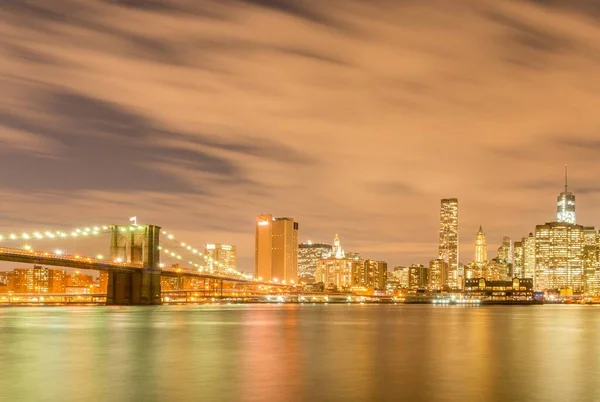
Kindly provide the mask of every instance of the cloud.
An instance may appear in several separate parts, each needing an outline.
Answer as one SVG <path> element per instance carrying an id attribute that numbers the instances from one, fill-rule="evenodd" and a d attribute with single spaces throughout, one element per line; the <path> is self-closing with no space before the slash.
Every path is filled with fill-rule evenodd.
<path id="1" fill-rule="evenodd" d="M 301 240 L 327 241 L 338 231 L 349 249 L 396 265 L 423 262 L 436 255 L 440 197 L 459 197 L 463 254 L 470 257 L 474 235 L 482 222 L 490 239 L 519 238 L 553 217 L 556 194 L 562 189 L 562 164 L 569 163 L 581 222 L 600 225 L 600 195 L 595 189 L 598 113 L 600 38 L 594 1 L 390 1 L 235 0 L 165 1 L 58 0 L 51 2 L 0 2 L 0 92 L 0 132 L 1 148 L 0 194 L 5 200 L 0 225 L 12 226 L 24 204 L 28 208 L 27 226 L 85 219 L 102 221 L 137 215 L 202 241 L 237 242 L 241 261 L 252 267 L 254 216 L 263 212 L 296 217 L 301 223 Z"/>

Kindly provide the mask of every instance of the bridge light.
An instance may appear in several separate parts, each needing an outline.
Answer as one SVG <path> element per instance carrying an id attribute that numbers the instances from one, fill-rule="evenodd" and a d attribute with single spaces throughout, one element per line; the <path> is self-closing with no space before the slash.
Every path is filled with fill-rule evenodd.
<path id="1" fill-rule="evenodd" d="M 120 263 L 123 261 L 121 258 L 117 258 L 116 257 L 115 262 Z"/>
<path id="2" fill-rule="evenodd" d="M 160 263 L 159 266 L 161 268 L 162 268 L 166 265 L 164 263 Z"/>
<path id="3" fill-rule="evenodd" d="M 197 254 L 199 252 L 195 249 L 193 249 L 192 252 L 193 254 Z"/>
<path id="4" fill-rule="evenodd" d="M 169 239 L 173 239 L 175 237 L 173 235 L 169 234 L 168 237 Z"/>
<path id="5" fill-rule="evenodd" d="M 80 233 L 83 231 L 80 229 L 76 229 L 75 231 L 76 233 Z"/>
<path id="6" fill-rule="evenodd" d="M 108 230 L 108 226 L 102 226 L 103 231 L 104 230 Z"/>
<path id="7" fill-rule="evenodd" d="M 59 235 L 63 238 L 67 237 L 67 234 L 63 232 L 64 233 L 62 233 Z"/>
<path id="8" fill-rule="evenodd" d="M 183 247 L 187 246 L 186 245 L 186 244 L 182 242 L 181 245 Z"/>
<path id="9" fill-rule="evenodd" d="M 50 232 L 48 231 L 47 231 L 46 230 L 45 235 L 50 237 L 54 235 Z"/>
<path id="10" fill-rule="evenodd" d="M 1 234 L 0 236 L 0 240 L 3 240 L 3 236 Z"/>
<path id="11" fill-rule="evenodd" d="M 55 254 L 58 255 L 62 255 L 63 253 L 62 251 L 57 249 L 56 251 L 55 249 Z"/>
<path id="12" fill-rule="evenodd" d="M 135 229 L 136 228 L 132 226 L 130 227 L 129 228 L 130 231 L 134 231 Z"/>
<path id="13" fill-rule="evenodd" d="M 127 229 L 123 227 L 121 227 L 120 230 L 121 232 L 125 232 Z"/>
<path id="14" fill-rule="evenodd" d="M 23 247 L 25 250 L 29 250 L 27 251 L 31 250 L 31 246 L 30 245 L 26 245 Z"/>
<path id="15" fill-rule="evenodd" d="M 24 239 L 29 239 L 30 237 L 28 234 L 24 233 L 22 235 L 23 240 Z"/>
<path id="16" fill-rule="evenodd" d="M 10 240 L 11 238 L 13 240 L 17 238 L 18 237 L 14 234 L 10 234 L 9 238 L 10 236 Z"/>
<path id="17" fill-rule="evenodd" d="M 77 237 L 78 235 L 78 233 L 76 232 L 71 232 L 70 236 L 71 235 L 73 237 Z"/>
<path id="18" fill-rule="evenodd" d="M 94 231 L 98 231 L 99 229 L 97 226 L 93 228 Z"/>
<path id="19" fill-rule="evenodd" d="M 164 235 L 167 235 L 167 232 L 166 231 L 162 231 L 163 236 Z"/>
<path id="20" fill-rule="evenodd" d="M 100 254 L 96 256 L 96 259 L 101 260 L 104 258 L 102 254 L 101 256 Z"/>
<path id="21" fill-rule="evenodd" d="M 160 246 L 158 246 L 157 249 L 160 250 L 163 248 Z"/>
<path id="22" fill-rule="evenodd" d="M 86 232 L 90 232 L 91 229 L 86 227 L 84 230 Z"/>

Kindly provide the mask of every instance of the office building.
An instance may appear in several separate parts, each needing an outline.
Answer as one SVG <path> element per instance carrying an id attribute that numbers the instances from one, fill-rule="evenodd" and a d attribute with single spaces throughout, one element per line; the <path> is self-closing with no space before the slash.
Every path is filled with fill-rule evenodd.
<path id="1" fill-rule="evenodd" d="M 497 258 L 497 262 L 504 265 L 508 266 L 512 265 L 513 259 L 513 248 L 511 238 L 506 236 L 502 239 L 502 243 L 498 250 Z"/>
<path id="2" fill-rule="evenodd" d="M 448 263 L 441 259 L 436 259 L 429 262 L 428 285 L 429 289 L 436 290 L 441 290 L 445 287 L 448 282 Z"/>
<path id="3" fill-rule="evenodd" d="M 524 278 L 523 274 L 524 256 L 524 250 L 522 241 L 515 241 L 513 245 L 513 270 L 512 274 L 513 277 Z"/>
<path id="4" fill-rule="evenodd" d="M 583 291 L 584 276 L 583 267 L 584 241 L 584 230 L 583 226 L 565 222 L 552 222 L 536 226 L 535 239 L 535 287 L 537 291 L 571 288 L 574 292 Z"/>
<path id="5" fill-rule="evenodd" d="M 204 252 L 206 263 L 206 267 L 211 271 L 219 270 L 220 271 L 225 271 L 229 269 L 233 270 L 237 270 L 237 259 L 236 246 L 234 245 L 207 243 Z"/>
<path id="6" fill-rule="evenodd" d="M 332 253 L 332 245 L 321 243 L 314 243 L 310 241 L 298 245 L 298 278 L 300 282 L 309 283 L 315 282 L 315 275 L 318 261 L 329 257 Z"/>
<path id="7" fill-rule="evenodd" d="M 589 294 L 594 294 L 598 292 L 599 288 L 597 273 L 599 266 L 599 258 L 598 233 L 594 227 L 584 227 L 584 243 L 583 260 L 584 282 L 584 291 Z"/>
<path id="8" fill-rule="evenodd" d="M 459 222 L 458 213 L 458 201 L 455 197 L 451 199 L 441 199 L 439 242 L 439 258 L 448 263 L 448 281 L 443 285 L 452 288 L 460 287 L 458 275 L 459 251 L 459 233 L 458 226 Z"/>
<path id="9" fill-rule="evenodd" d="M 530 235 L 522 239 L 523 251 L 523 267 L 521 277 L 526 278 L 534 278 L 534 287 L 537 288 L 535 285 L 536 267 L 536 257 L 535 238 L 532 232 L 528 234 Z"/>
<path id="10" fill-rule="evenodd" d="M 362 283 L 364 286 L 378 290 L 382 290 L 386 289 L 387 277 L 387 263 L 383 261 L 365 260 L 364 263 L 364 270 L 363 268 L 364 275 Z"/>
<path id="11" fill-rule="evenodd" d="M 257 219 L 256 224 L 255 247 L 255 276 L 264 280 L 285 281 L 290 283 L 298 281 L 298 235 L 299 225 L 291 218 L 273 218 L 272 215 L 260 215 Z"/>
<path id="12" fill-rule="evenodd" d="M 315 276 L 315 282 L 323 283 L 326 289 L 333 290 L 346 290 L 354 286 L 362 286 L 362 279 L 364 276 L 364 262 L 361 260 L 347 259 L 348 258 L 339 259 L 332 257 L 318 261 Z"/>
<path id="13" fill-rule="evenodd" d="M 486 237 L 482 229 L 481 225 L 476 236 L 475 247 L 475 258 L 474 263 L 480 265 L 484 265 L 488 262 L 487 249 L 487 244 Z"/>
<path id="14" fill-rule="evenodd" d="M 408 269 L 409 273 L 408 278 L 408 289 L 425 289 L 428 285 L 428 268 L 420 264 L 413 264 Z"/>

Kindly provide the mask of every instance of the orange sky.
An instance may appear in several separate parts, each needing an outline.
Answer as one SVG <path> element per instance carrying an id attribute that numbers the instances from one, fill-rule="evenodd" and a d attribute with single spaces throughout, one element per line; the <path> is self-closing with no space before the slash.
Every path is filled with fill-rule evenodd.
<path id="1" fill-rule="evenodd" d="M 561 191 L 563 163 L 569 163 L 571 188 L 577 196 L 578 223 L 600 226 L 600 186 L 598 179 L 600 67 L 600 9 L 595 0 L 547 1 L 401 0 L 330 0 L 79 1 L 73 0 L 1 2 L 0 9 L 0 231 L 126 222 L 134 214 L 144 223 L 156 223 L 195 243 L 220 242 L 237 244 L 243 269 L 253 270 L 254 220 L 259 212 L 293 217 L 300 222 L 301 240 L 331 241 L 337 231 L 346 250 L 393 264 L 425 263 L 436 254 L 440 197 L 460 198 L 461 262 L 471 261 L 475 234 L 481 223 L 494 249 L 505 234 L 517 240 L 554 216 L 555 196 Z"/>

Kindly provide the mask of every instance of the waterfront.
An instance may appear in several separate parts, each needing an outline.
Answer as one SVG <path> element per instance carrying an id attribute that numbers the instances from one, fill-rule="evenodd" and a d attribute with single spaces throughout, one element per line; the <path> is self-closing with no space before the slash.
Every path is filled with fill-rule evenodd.
<path id="1" fill-rule="evenodd" d="M 0 390 L 7 401 L 236 401 L 593 401 L 600 401 L 600 306 L 557 306 L 476 307 L 411 305 L 307 305 L 226 305 L 131 307 L 13 307 L 0 309 Z"/>

